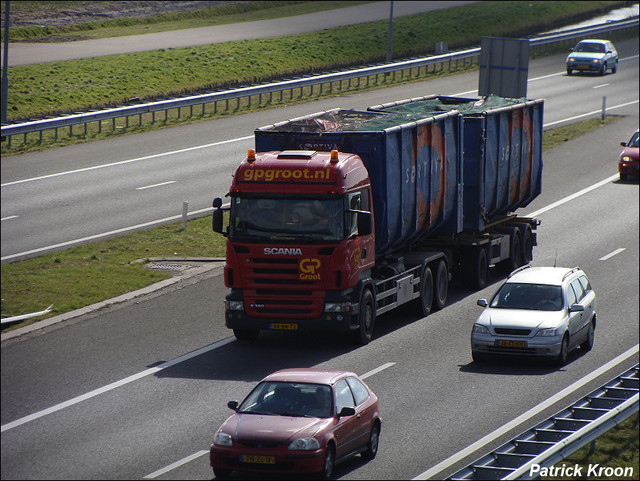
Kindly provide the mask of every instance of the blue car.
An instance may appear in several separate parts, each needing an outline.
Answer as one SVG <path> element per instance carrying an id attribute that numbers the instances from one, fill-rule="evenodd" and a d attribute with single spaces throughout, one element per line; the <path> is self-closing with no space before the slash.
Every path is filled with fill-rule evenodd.
<path id="1" fill-rule="evenodd" d="M 594 71 L 604 76 L 607 70 L 611 69 L 612 73 L 616 73 L 618 66 L 618 53 L 613 43 L 607 40 L 593 39 L 580 41 L 572 50 L 566 60 L 566 65 L 567 75 L 572 75 L 573 71 Z"/>

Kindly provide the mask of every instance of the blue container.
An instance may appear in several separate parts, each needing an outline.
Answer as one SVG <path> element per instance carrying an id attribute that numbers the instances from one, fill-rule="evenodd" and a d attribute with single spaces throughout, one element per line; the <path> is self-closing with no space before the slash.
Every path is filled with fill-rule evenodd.
<path id="1" fill-rule="evenodd" d="M 462 231 L 462 154 L 461 117 L 457 111 L 446 112 L 409 122 L 400 122 L 389 114 L 336 109 L 256 129 L 255 134 L 255 146 L 257 151 L 307 150 L 328 151 L 335 149 L 360 156 L 371 180 L 376 238 L 376 257 L 379 258 L 409 246 L 435 232 L 439 234 L 454 234 Z"/>
<path id="2" fill-rule="evenodd" d="M 370 107 L 371 112 L 403 113 L 406 118 L 415 118 L 434 111 L 434 99 L 439 102 L 438 109 L 459 111 L 463 119 L 463 143 L 464 183 L 463 206 L 465 231 L 483 231 L 491 223 L 527 205 L 541 193 L 542 161 L 543 100 L 504 99 L 492 96 L 485 99 L 477 99 L 437 96 L 426 96 Z"/>

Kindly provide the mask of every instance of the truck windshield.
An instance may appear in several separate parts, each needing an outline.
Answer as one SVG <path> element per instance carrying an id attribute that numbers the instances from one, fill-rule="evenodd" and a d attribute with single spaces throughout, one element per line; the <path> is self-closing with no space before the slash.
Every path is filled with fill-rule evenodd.
<path id="1" fill-rule="evenodd" d="M 235 197 L 231 200 L 230 223 L 230 240 L 238 242 L 261 242 L 265 241 L 284 242 L 336 242 L 341 240 L 345 237 L 344 220 L 344 207 L 342 198 L 333 199 L 269 198 Z"/>

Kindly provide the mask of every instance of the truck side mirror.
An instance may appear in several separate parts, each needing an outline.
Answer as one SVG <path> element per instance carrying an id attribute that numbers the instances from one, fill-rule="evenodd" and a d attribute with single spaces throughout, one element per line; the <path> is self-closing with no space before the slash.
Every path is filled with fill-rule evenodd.
<path id="1" fill-rule="evenodd" d="M 221 208 L 222 204 L 222 200 L 219 196 L 213 199 L 212 207 L 213 205 L 214 209 L 212 216 L 212 231 L 216 232 L 226 236 L 226 234 L 223 230 L 223 211 Z"/>
<path id="2" fill-rule="evenodd" d="M 357 214 L 357 219 L 358 235 L 363 236 L 368 235 L 372 233 L 372 216 L 370 212 L 359 211 Z"/>

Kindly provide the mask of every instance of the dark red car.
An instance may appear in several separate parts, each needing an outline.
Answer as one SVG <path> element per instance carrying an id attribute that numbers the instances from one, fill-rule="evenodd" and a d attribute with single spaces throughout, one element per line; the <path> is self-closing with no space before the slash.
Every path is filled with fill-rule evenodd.
<path id="1" fill-rule="evenodd" d="M 316 473 L 327 479 L 331 477 L 335 464 L 359 453 L 366 459 L 373 459 L 377 454 L 381 423 L 378 398 L 355 373 L 343 371 L 299 368 L 282 370 L 265 377 L 239 405 L 237 401 L 229 401 L 228 406 L 236 412 L 225 421 L 215 435 L 210 451 L 210 463 L 216 478 L 228 477 L 232 471 L 283 473 Z"/>
<path id="2" fill-rule="evenodd" d="M 639 177 L 639 131 L 637 130 L 629 141 L 630 142 L 621 142 L 621 144 L 624 148 L 620 155 L 618 163 L 619 176 L 621 180 L 625 180 L 630 177 Z"/>

